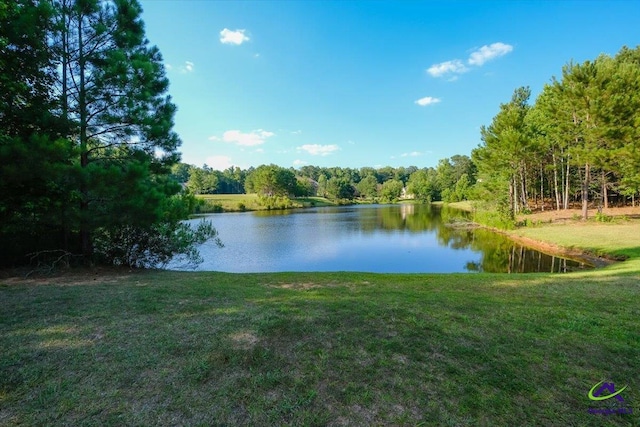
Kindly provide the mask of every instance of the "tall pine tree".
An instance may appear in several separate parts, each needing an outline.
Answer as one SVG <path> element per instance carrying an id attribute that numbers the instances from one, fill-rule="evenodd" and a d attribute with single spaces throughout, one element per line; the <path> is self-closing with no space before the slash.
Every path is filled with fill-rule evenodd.
<path id="1" fill-rule="evenodd" d="M 162 218 L 166 198 L 178 192 L 179 188 L 168 180 L 169 167 L 179 159 L 177 151 L 180 141 L 173 129 L 173 118 L 176 108 L 167 94 L 168 84 L 159 50 L 149 45 L 141 18 L 141 8 L 137 0 L 57 0 L 55 4 L 57 13 L 57 27 L 55 50 L 60 70 L 57 87 L 60 100 L 60 114 L 74 126 L 74 131 L 69 134 L 78 152 L 79 178 L 79 237 L 82 254 L 88 259 L 92 257 L 94 248 L 94 233 L 104 236 L 105 229 L 123 227 L 149 227 Z"/>

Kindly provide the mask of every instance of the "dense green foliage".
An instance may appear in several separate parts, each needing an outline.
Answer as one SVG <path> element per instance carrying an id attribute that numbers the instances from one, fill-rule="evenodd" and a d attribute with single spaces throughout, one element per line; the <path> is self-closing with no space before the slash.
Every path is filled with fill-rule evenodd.
<path id="1" fill-rule="evenodd" d="M 640 70 L 640 47 L 633 49 L 623 47 L 615 57 L 603 55 L 594 60 L 578 64 L 572 62 L 563 67 L 561 79 L 554 78 L 544 88 L 533 105 L 528 104 L 530 93 L 528 88 L 518 88 L 509 103 L 503 104 L 490 125 L 481 129 L 482 143 L 471 155 L 479 170 L 479 177 L 482 183 L 478 194 L 494 202 L 494 208 L 502 212 L 505 217 L 513 218 L 515 214 L 529 211 L 531 201 L 538 208 L 552 207 L 567 209 L 572 201 L 580 202 L 584 220 L 590 204 L 607 208 L 611 201 L 623 204 L 629 196 L 633 205 L 640 188 Z"/>
<path id="2" fill-rule="evenodd" d="M 415 166 L 394 168 L 389 166 L 377 169 L 369 167 L 357 169 L 353 168 L 305 166 L 298 169 L 281 167 L 274 165 L 265 165 L 245 170 L 235 167 L 222 171 L 215 171 L 205 165 L 201 168 L 181 163 L 175 166 L 173 170 L 174 176 L 195 194 L 243 194 L 257 193 L 272 206 L 274 201 L 269 199 L 275 196 L 282 198 L 319 196 L 328 198 L 336 202 L 347 202 L 356 199 L 372 201 L 394 202 L 401 198 L 418 200 L 423 202 L 443 200 L 449 202 L 467 200 L 470 196 L 472 187 L 475 182 L 476 167 L 468 156 L 456 155 L 449 158 L 441 160 L 436 168 L 427 168 L 419 169 Z"/>
<path id="3" fill-rule="evenodd" d="M 98 260 L 135 265 L 153 265 L 159 253 L 189 252 L 194 243 L 216 234 L 209 224 L 194 233 L 177 224 L 188 212 L 189 200 L 178 195 L 181 186 L 169 173 L 179 158 L 179 138 L 172 129 L 175 107 L 167 94 L 168 84 L 159 50 L 146 41 L 138 0 L 57 0 L 53 1 L 21 0 L 0 4 L 0 161 L 5 166 L 0 181 L 0 239 L 3 252 L 0 263 L 9 264 L 25 262 L 30 253 L 39 258 L 51 253 L 53 257 L 80 255 L 88 262 Z M 115 255 L 124 251 L 128 256 Z"/>

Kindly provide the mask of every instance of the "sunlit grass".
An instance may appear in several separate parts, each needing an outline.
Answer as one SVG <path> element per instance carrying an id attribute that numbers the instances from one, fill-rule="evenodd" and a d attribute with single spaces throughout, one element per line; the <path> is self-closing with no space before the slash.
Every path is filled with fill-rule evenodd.
<path id="1" fill-rule="evenodd" d="M 640 394 L 636 384 L 640 343 L 639 281 L 634 277 L 609 273 L 567 275 L 525 274 L 382 275 L 359 273 L 310 273 L 244 274 L 154 272 L 125 273 L 106 285 L 88 278 L 61 279 L 61 284 L 15 283 L 0 285 L 2 308 L 0 320 L 0 425 L 284 425 L 601 425 L 604 418 L 589 413 L 588 389 L 603 378 L 630 386 L 624 397 L 637 413 Z M 621 425 L 633 424 L 632 415 L 614 415 L 606 422 Z"/>
<path id="2" fill-rule="evenodd" d="M 640 258 L 640 220 L 636 219 L 607 223 L 601 223 L 592 221 L 585 223 L 578 222 L 546 225 L 542 227 L 530 227 L 517 229 L 514 233 L 518 235 L 556 244 L 568 248 L 575 248 L 587 250 L 597 254 L 606 254 L 621 255 Z"/>
<path id="3" fill-rule="evenodd" d="M 198 199 L 204 200 L 204 206 L 202 206 L 202 212 L 230 212 L 267 210 L 265 206 L 261 205 L 257 194 L 253 193 L 251 194 L 227 194 L 197 195 Z M 292 199 L 293 207 L 332 206 L 336 204 L 327 199 L 322 197 L 300 197 Z"/>

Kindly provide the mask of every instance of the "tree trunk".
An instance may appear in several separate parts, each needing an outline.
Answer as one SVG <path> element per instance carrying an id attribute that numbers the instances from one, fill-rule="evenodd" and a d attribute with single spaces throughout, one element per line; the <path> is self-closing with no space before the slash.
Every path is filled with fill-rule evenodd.
<path id="1" fill-rule="evenodd" d="M 564 199 L 564 210 L 568 210 L 569 194 L 569 176 L 570 172 L 569 159 L 567 156 L 566 172 L 565 177 L 565 185 L 564 192 L 565 190 Z"/>
<path id="2" fill-rule="evenodd" d="M 520 175 L 521 205 L 523 209 L 527 209 L 528 207 L 528 195 L 526 189 L 526 182 L 525 178 L 526 170 L 526 165 L 522 165 L 520 169 Z"/>
<path id="3" fill-rule="evenodd" d="M 80 118 L 80 166 L 85 171 L 88 164 L 87 129 L 87 112 L 86 89 L 85 79 L 86 63 L 86 59 L 83 48 L 83 19 L 82 12 L 78 10 L 78 45 L 79 87 L 78 106 Z M 80 241 L 82 252 L 85 262 L 89 262 L 92 258 L 93 252 L 92 242 L 88 218 L 89 204 L 89 191 L 85 175 L 81 178 L 80 189 L 81 198 L 80 205 Z"/>
<path id="4" fill-rule="evenodd" d="M 545 211 L 544 196 L 544 169 L 542 163 L 540 165 L 540 188 L 541 194 L 540 192 L 541 200 L 541 211 Z"/>
<path id="5" fill-rule="evenodd" d="M 581 190 L 582 204 L 582 220 L 586 221 L 588 218 L 588 197 L 589 185 L 590 167 L 588 163 L 586 163 L 585 166 L 584 176 L 582 182 Z"/>
<path id="6" fill-rule="evenodd" d="M 514 178 L 511 178 L 509 182 L 509 204 L 510 218 L 514 218 L 515 215 L 517 210 L 517 204 L 515 200 L 514 182 Z"/>
<path id="7" fill-rule="evenodd" d="M 554 153 L 553 156 L 553 162 L 554 172 L 553 170 L 554 178 L 554 186 L 556 205 L 556 210 L 560 211 L 560 198 L 558 184 L 558 174 L 557 170 L 556 157 Z"/>
<path id="8" fill-rule="evenodd" d="M 604 171 L 602 171 L 602 187 L 603 201 L 603 205 L 605 209 L 609 207 L 608 202 L 608 197 L 607 186 L 606 175 Z"/>

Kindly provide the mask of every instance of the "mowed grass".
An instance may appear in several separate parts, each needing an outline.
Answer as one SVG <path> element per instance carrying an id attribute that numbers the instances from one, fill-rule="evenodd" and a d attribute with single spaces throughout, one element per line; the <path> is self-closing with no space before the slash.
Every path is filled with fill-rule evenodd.
<path id="1" fill-rule="evenodd" d="M 205 202 L 201 209 L 203 213 L 208 212 L 229 212 L 266 210 L 267 208 L 259 203 L 259 199 L 257 194 L 254 193 L 250 194 L 224 194 L 198 195 L 197 198 Z M 292 199 L 293 207 L 332 206 L 336 204 L 325 198 L 319 197 L 301 197 Z"/>
<path id="2" fill-rule="evenodd" d="M 585 222 L 578 220 L 567 223 L 551 224 L 546 224 L 542 227 L 534 227 L 520 228 L 512 233 L 514 234 L 556 244 L 565 248 L 586 250 L 595 254 L 607 254 L 625 257 L 640 258 L 640 219 L 619 219 L 615 222 L 602 223 L 592 220 Z"/>
<path id="3" fill-rule="evenodd" d="M 639 425 L 640 401 L 640 303 L 639 221 L 620 224 L 598 224 L 591 235 L 586 226 L 554 225 L 525 229 L 525 235 L 576 248 L 581 238 L 594 249 L 631 256 L 630 260 L 603 269 L 562 275 L 522 274 L 385 275 L 364 273 L 305 273 L 243 274 L 122 271 L 96 275 L 73 272 L 52 279 L 0 279 L 0 425 L 84 425 L 107 426 L 134 425 L 279 425 L 568 426 Z M 623 404 L 614 399 L 596 403 L 587 398 L 590 388 L 602 380 L 612 381 L 623 393 Z M 588 409 L 617 409 L 616 405 L 633 410 L 633 414 L 591 414 Z"/>

